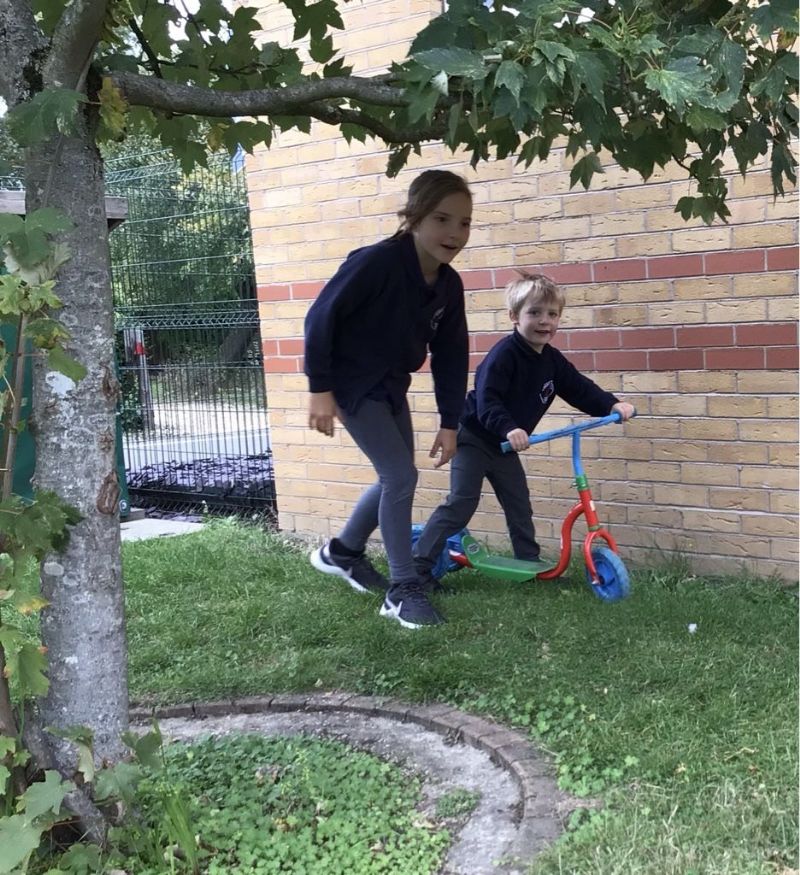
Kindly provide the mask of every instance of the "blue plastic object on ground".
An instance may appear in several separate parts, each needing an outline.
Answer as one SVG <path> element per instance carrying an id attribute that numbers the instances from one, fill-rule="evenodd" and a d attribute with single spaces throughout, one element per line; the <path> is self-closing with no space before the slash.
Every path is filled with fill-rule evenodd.
<path id="1" fill-rule="evenodd" d="M 462 536 L 470 534 L 466 528 L 449 537 L 443 550 L 441 555 L 437 560 L 432 570 L 432 574 L 436 579 L 440 579 L 449 572 L 455 571 L 459 570 L 462 566 L 451 558 L 450 551 L 463 552 L 461 542 Z M 412 546 L 416 544 L 425 525 L 415 524 L 412 527 Z"/>
<path id="2" fill-rule="evenodd" d="M 628 572 L 619 556 L 608 547 L 595 547 L 592 551 L 592 556 L 600 583 L 596 584 L 592 583 L 591 576 L 587 568 L 586 574 L 588 582 L 597 597 L 606 602 L 615 602 L 626 598 L 630 592 L 630 584 Z"/>

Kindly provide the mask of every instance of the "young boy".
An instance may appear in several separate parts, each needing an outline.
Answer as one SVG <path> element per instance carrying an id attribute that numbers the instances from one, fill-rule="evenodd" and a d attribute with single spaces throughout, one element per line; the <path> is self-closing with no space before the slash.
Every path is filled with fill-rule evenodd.
<path id="1" fill-rule="evenodd" d="M 540 549 L 536 539 L 526 475 L 518 454 L 529 447 L 528 438 L 557 396 L 589 416 L 604 416 L 616 410 L 625 421 L 634 414 L 634 406 L 616 398 L 583 375 L 550 343 L 556 333 L 565 302 L 563 291 L 548 277 L 537 274 L 523 274 L 506 287 L 506 303 L 514 331 L 496 344 L 476 370 L 475 388 L 468 393 L 460 422 L 456 454 L 451 463 L 450 495 L 432 515 L 415 545 L 415 565 L 419 578 L 432 591 L 440 588 L 431 572 L 450 535 L 466 527 L 478 506 L 484 478 L 488 479 L 504 512 L 515 558 L 529 561 L 539 559 Z M 500 444 L 507 439 L 515 452 L 503 453 Z"/>

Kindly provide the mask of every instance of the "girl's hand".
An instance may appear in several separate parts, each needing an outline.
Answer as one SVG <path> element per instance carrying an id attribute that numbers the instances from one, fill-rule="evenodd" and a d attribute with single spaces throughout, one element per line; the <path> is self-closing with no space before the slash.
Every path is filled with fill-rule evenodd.
<path id="1" fill-rule="evenodd" d="M 437 434 L 429 454 L 432 459 L 439 455 L 438 461 L 434 464 L 434 468 L 438 468 L 449 462 L 455 456 L 457 440 L 457 431 L 454 429 L 449 429 L 441 428 Z"/>
<path id="2" fill-rule="evenodd" d="M 517 452 L 521 452 L 525 450 L 530 446 L 529 441 L 529 435 L 524 429 L 516 428 L 509 432 L 506 436 L 506 438 L 510 444 L 512 449 Z"/>
<path id="3" fill-rule="evenodd" d="M 612 412 L 617 412 L 620 414 L 622 421 L 627 421 L 635 414 L 635 406 L 626 402 L 618 402 L 612 406 Z"/>
<path id="4" fill-rule="evenodd" d="M 309 414 L 308 427 L 330 437 L 334 435 L 334 420 L 336 416 L 336 403 L 332 392 L 310 393 Z"/>

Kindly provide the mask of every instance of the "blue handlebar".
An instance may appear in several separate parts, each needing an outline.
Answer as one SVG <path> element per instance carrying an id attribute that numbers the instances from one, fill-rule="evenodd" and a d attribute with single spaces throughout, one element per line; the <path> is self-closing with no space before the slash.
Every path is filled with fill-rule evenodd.
<path id="1" fill-rule="evenodd" d="M 555 438 L 573 434 L 612 423 L 617 423 L 621 421 L 621 415 L 616 411 L 604 417 L 590 420 L 546 432 L 536 435 L 530 435 L 528 439 L 529 445 L 545 442 Z M 501 448 L 504 453 L 512 451 L 510 443 L 507 441 L 501 442 Z M 637 414 L 634 412 L 633 417 Z"/>

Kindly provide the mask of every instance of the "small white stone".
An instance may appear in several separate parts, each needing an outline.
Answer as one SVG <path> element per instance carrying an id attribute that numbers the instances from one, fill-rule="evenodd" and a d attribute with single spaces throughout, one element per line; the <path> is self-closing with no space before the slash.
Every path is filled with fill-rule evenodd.
<path id="1" fill-rule="evenodd" d="M 64 573 L 64 567 L 57 562 L 53 561 L 44 562 L 43 570 L 46 575 L 55 576 L 62 576 Z"/>
<path id="2" fill-rule="evenodd" d="M 694 634 L 697 632 L 698 626 L 696 623 L 690 623 L 687 627 L 690 634 Z"/>

